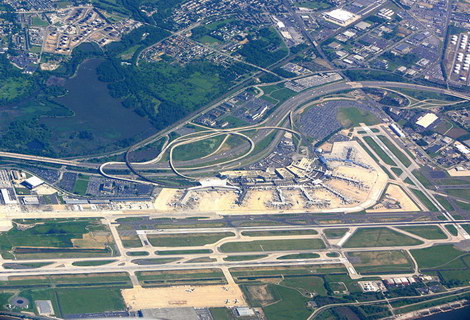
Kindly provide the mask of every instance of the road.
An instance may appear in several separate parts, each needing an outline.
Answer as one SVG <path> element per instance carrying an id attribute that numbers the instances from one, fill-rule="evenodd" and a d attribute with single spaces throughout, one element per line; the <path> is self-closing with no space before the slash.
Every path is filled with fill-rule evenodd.
<path id="1" fill-rule="evenodd" d="M 458 224 L 456 223 L 454 218 L 440 203 L 428 189 L 426 189 L 410 170 L 410 169 L 403 164 L 394 153 L 390 151 L 390 150 L 374 132 L 367 126 L 363 124 L 362 127 L 366 132 L 379 146 L 397 165 L 408 177 L 416 186 L 432 203 L 445 216 L 447 220 L 453 222 L 459 233 L 462 234 L 465 239 L 470 239 L 470 235 Z"/>
<path id="2" fill-rule="evenodd" d="M 298 226 L 294 227 L 284 226 L 256 227 L 225 228 L 219 229 L 210 228 L 188 229 L 137 230 L 139 237 L 143 243 L 149 243 L 147 236 L 151 234 L 178 234 L 197 233 L 232 232 L 233 236 L 228 236 L 213 243 L 199 246 L 163 247 L 156 247 L 145 244 L 139 248 L 124 248 L 117 231 L 117 226 L 111 218 L 103 220 L 110 228 L 120 253 L 117 257 L 77 258 L 24 259 L 20 260 L 3 260 L 3 262 L 30 263 L 39 262 L 48 262 L 52 264 L 34 269 L 1 269 L 1 275 L 5 278 L 11 276 L 77 274 L 90 273 L 128 272 L 134 278 L 137 271 L 186 270 L 213 268 L 227 268 L 273 266 L 290 266 L 313 265 L 342 264 L 346 267 L 352 278 L 358 279 L 363 277 L 355 271 L 354 266 L 349 262 L 346 252 L 403 250 L 420 249 L 429 247 L 436 244 L 455 243 L 462 240 L 463 236 L 453 236 L 442 226 L 442 222 L 431 222 L 366 224 L 348 225 L 351 233 L 343 235 L 343 238 L 349 238 L 358 228 L 384 226 L 390 227 L 395 231 L 421 241 L 421 244 L 406 246 L 365 247 L 349 248 L 344 248 L 339 243 L 346 243 L 345 239 L 328 239 L 324 242 L 326 247 L 318 249 L 301 249 L 268 251 L 225 252 L 220 249 L 222 245 L 232 242 L 244 242 L 264 240 L 326 239 L 324 231 L 331 228 L 345 227 L 345 224 L 333 224 L 325 226 Z M 437 225 L 448 238 L 439 240 L 429 240 L 402 230 L 394 228 L 400 226 L 418 225 Z M 243 232 L 250 231 L 280 231 L 283 230 L 315 230 L 317 234 L 305 235 L 285 235 L 251 236 Z M 201 253 L 197 254 L 185 253 L 179 256 L 159 255 L 156 251 L 173 250 L 193 250 L 197 249 L 210 249 L 213 253 Z M 164 264 L 137 264 L 132 260 L 141 259 L 172 258 L 177 257 L 178 261 L 171 262 Z M 266 255 L 266 257 L 251 261 L 226 261 L 222 259 L 228 256 L 249 255 L 261 255 Z M 290 254 L 313 253 L 319 254 L 318 258 L 279 260 L 279 257 Z M 116 260 L 108 264 L 97 266 L 73 266 L 72 262 L 83 261 L 103 261 L 105 260 Z M 215 258 L 217 262 L 207 263 L 190 262 L 190 260 L 207 256 Z M 148 252 L 146 257 L 129 256 L 129 252 L 143 252 Z M 328 257 L 328 252 L 339 252 L 339 257 Z M 408 275 L 418 274 L 419 270 L 415 262 L 414 271 Z M 387 274 L 382 277 L 390 277 L 394 275 Z M 400 273 L 401 277 L 406 276 Z"/>
<path id="3" fill-rule="evenodd" d="M 289 112 L 307 103 L 320 97 L 342 91 L 360 88 L 399 88 L 419 90 L 451 95 L 466 100 L 470 100 L 469 96 L 462 93 L 446 89 L 426 86 L 409 83 L 382 81 L 365 81 L 347 82 L 343 81 L 328 84 L 306 90 L 289 99 L 276 108 L 266 120 L 261 125 L 268 127 L 268 126 L 277 127 L 288 117 Z M 35 156 L 15 153 L 1 152 L 0 157 L 10 158 L 57 164 L 88 168 L 99 168 L 99 164 L 84 162 L 77 160 L 69 160 L 46 157 Z M 135 171 L 139 173 L 146 170 L 165 169 L 169 170 L 171 169 L 168 163 L 160 163 L 156 164 L 147 162 L 143 164 L 135 163 L 113 162 L 104 164 L 108 170 L 124 170 L 129 169 L 129 166 Z M 176 161 L 175 165 L 179 167 L 187 167 L 214 161 L 214 156 L 200 160 L 190 161 Z M 139 147 L 157 140 L 163 136 L 162 134 L 148 138 L 133 147 L 134 148 Z M 177 124 L 165 131 L 165 135 L 184 126 L 188 120 Z M 263 132 L 255 134 L 252 139 L 255 144 L 264 138 L 268 133 Z M 234 151 L 226 153 L 226 158 L 230 158 L 240 149 L 234 149 Z M 156 174 L 163 176 L 168 175 L 168 173 Z M 202 173 L 207 172 L 208 170 L 200 172 Z M 248 157 L 245 161 L 249 161 Z"/>

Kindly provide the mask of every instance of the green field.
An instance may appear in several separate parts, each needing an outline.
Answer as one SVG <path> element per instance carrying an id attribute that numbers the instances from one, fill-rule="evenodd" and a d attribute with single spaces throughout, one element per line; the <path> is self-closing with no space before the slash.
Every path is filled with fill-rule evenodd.
<path id="1" fill-rule="evenodd" d="M 311 276 L 305 277 L 286 277 L 280 284 L 280 285 L 288 287 L 299 290 L 304 294 L 310 293 L 314 293 L 318 295 L 323 295 L 323 296 L 327 295 L 324 285 L 323 279 L 321 277 Z"/>
<path id="2" fill-rule="evenodd" d="M 429 248 L 410 250 L 410 252 L 414 257 L 419 265 L 420 269 L 436 269 L 443 268 L 447 269 L 452 268 L 466 268 L 466 265 L 458 258 L 470 254 L 457 249 L 451 245 L 437 245 Z"/>
<path id="3" fill-rule="evenodd" d="M 445 192 L 450 195 L 456 197 L 460 198 L 467 201 L 470 201 L 470 189 L 446 189 Z"/>
<path id="4" fill-rule="evenodd" d="M 319 254 L 313 253 L 303 253 L 299 254 L 293 254 L 281 256 L 278 258 L 276 258 L 280 260 L 297 259 L 304 259 L 319 258 L 320 256 Z"/>
<path id="5" fill-rule="evenodd" d="M 218 308 L 211 308 L 209 309 L 213 320 L 229 320 L 236 319 L 229 309 L 227 308 L 220 307 Z"/>
<path id="6" fill-rule="evenodd" d="M 388 250 L 390 251 L 375 251 L 353 252 L 349 252 L 347 255 L 357 271 L 362 274 L 377 274 L 401 272 L 412 272 L 412 268 L 413 266 L 406 252 L 397 250 L 395 251 Z"/>
<path id="7" fill-rule="evenodd" d="M 228 256 L 222 259 L 225 261 L 243 261 L 256 260 L 258 259 L 267 257 L 267 255 L 235 255 L 231 256 Z"/>
<path id="8" fill-rule="evenodd" d="M 149 254 L 149 252 L 145 251 L 136 251 L 132 252 L 127 252 L 127 255 L 130 256 L 148 256 Z"/>
<path id="9" fill-rule="evenodd" d="M 425 188 L 432 186 L 432 183 L 418 170 L 416 169 L 412 171 L 412 173 L 420 182 Z"/>
<path id="10" fill-rule="evenodd" d="M 101 232 L 104 234 L 111 235 L 106 226 L 101 224 L 99 219 L 84 219 L 48 219 L 26 220 L 14 220 L 16 226 L 8 231 L 0 233 L 0 251 L 4 257 L 11 257 L 10 251 L 17 257 L 19 257 L 48 256 L 57 257 L 69 255 L 71 253 L 61 252 L 44 252 L 44 253 L 33 251 L 24 251 L 23 248 L 67 248 L 86 249 L 86 244 L 101 244 L 101 242 L 88 242 L 81 243 L 80 247 L 75 246 L 72 239 L 82 239 L 83 235 L 92 232 Z M 107 246 L 113 244 L 107 242 L 102 244 Z M 80 255 L 79 250 L 75 254 Z M 86 254 L 93 256 L 93 253 Z"/>
<path id="11" fill-rule="evenodd" d="M 404 165 L 408 168 L 411 164 L 411 162 L 407 156 L 396 147 L 394 143 L 393 143 L 386 137 L 382 135 L 378 135 L 379 138 L 386 146 L 400 161 Z"/>
<path id="12" fill-rule="evenodd" d="M 447 238 L 443 231 L 437 226 L 411 226 L 409 227 L 399 227 L 399 229 L 409 232 L 424 238 L 433 240 L 436 239 L 445 239 Z"/>
<path id="13" fill-rule="evenodd" d="M 91 288 L 89 289 L 75 288 L 73 289 L 59 289 L 56 291 L 61 310 L 64 315 L 68 314 L 89 313 L 93 313 L 109 311 L 114 311 L 125 310 L 126 307 L 120 292 L 120 289 L 116 288 Z"/>
<path id="14" fill-rule="evenodd" d="M 195 249 L 191 250 L 160 250 L 155 252 L 159 255 L 176 255 L 195 254 L 205 254 L 214 252 L 210 249 Z"/>
<path id="15" fill-rule="evenodd" d="M 97 286 L 122 286 L 127 287 L 131 284 L 129 277 L 126 273 L 86 273 L 88 274 L 68 275 L 49 275 L 45 277 L 30 276 L 10 277 L 9 281 L 0 281 L 0 287 L 9 285 L 14 286 L 21 286 L 23 287 L 34 286 L 77 287 L 88 287 L 92 285 Z"/>
<path id="16" fill-rule="evenodd" d="M 301 276 L 309 276 L 317 274 L 319 275 L 323 274 L 346 273 L 347 269 L 341 264 L 327 264 L 325 265 L 310 265 L 288 266 L 277 266 L 255 267 L 235 267 L 230 269 L 231 274 L 235 278 L 237 283 L 252 282 L 258 279 L 263 279 L 267 276 L 275 276 L 281 279 L 290 275 Z"/>
<path id="17" fill-rule="evenodd" d="M 77 266 L 96 266 L 105 265 L 113 262 L 117 260 L 91 260 L 89 261 L 77 261 L 72 263 L 72 265 Z"/>
<path id="18" fill-rule="evenodd" d="M 243 230 L 242 235 L 251 237 L 266 236 L 287 236 L 292 235 L 290 236 L 301 235 L 315 235 L 319 233 L 314 230 L 273 230 L 271 231 L 244 231 Z"/>
<path id="19" fill-rule="evenodd" d="M 212 268 L 207 269 L 189 270 L 184 270 L 176 271 L 178 270 L 166 271 L 153 271 L 135 272 L 139 280 L 144 286 L 157 285 L 184 284 L 199 284 L 204 283 L 211 284 L 218 283 L 222 284 L 227 282 L 223 273 L 220 269 Z"/>
<path id="20" fill-rule="evenodd" d="M 307 8 L 315 10 L 324 10 L 328 9 L 332 7 L 332 3 L 328 1 L 322 0 L 310 1 L 312 0 L 300 0 L 295 2 L 295 6 Z"/>
<path id="21" fill-rule="evenodd" d="M 142 259 L 138 259 L 132 260 L 133 263 L 141 265 L 156 265 L 169 263 L 177 261 L 181 259 L 182 258 L 176 257 L 178 258 L 156 258 Z"/>
<path id="22" fill-rule="evenodd" d="M 438 195 L 435 196 L 435 197 L 438 202 L 448 211 L 453 211 L 455 210 L 451 203 L 446 199 L 448 198 Z"/>
<path id="23" fill-rule="evenodd" d="M 384 163 L 392 166 L 396 166 L 397 165 L 374 140 L 370 137 L 363 137 L 364 141 L 368 144 L 381 159 Z"/>
<path id="24" fill-rule="evenodd" d="M 86 175 L 80 174 L 79 174 L 77 179 L 75 182 L 73 189 L 73 193 L 80 195 L 85 195 L 86 193 L 90 177 Z"/>
<path id="25" fill-rule="evenodd" d="M 124 236 L 120 235 L 122 244 L 126 248 L 138 248 L 143 247 L 143 245 L 139 237 L 135 234 L 136 235 L 128 235 Z"/>
<path id="26" fill-rule="evenodd" d="M 359 126 L 360 123 L 364 123 L 367 125 L 374 125 L 379 123 L 379 120 L 370 112 L 353 107 L 349 107 L 345 108 L 340 108 L 337 113 L 337 118 L 341 125 L 346 128 L 355 127 Z"/>
<path id="27" fill-rule="evenodd" d="M 212 138 L 210 138 L 192 143 L 182 145 L 175 148 L 173 152 L 173 159 L 177 161 L 185 161 L 194 159 L 198 159 L 208 155 L 215 151 L 223 141 L 225 137 L 224 135 L 220 135 Z"/>
<path id="28" fill-rule="evenodd" d="M 375 247 L 398 246 L 411 246 L 421 244 L 422 242 L 418 240 L 412 238 L 390 229 L 386 228 L 363 228 L 357 230 L 349 239 L 344 245 L 343 247 L 347 248 L 366 247 Z"/>
<path id="29" fill-rule="evenodd" d="M 173 247 L 196 246 L 201 246 L 214 243 L 222 239 L 228 237 L 236 235 L 231 232 L 215 232 L 213 233 L 203 233 L 171 234 L 153 234 L 147 235 L 148 240 L 152 246 L 161 247 Z"/>
<path id="30" fill-rule="evenodd" d="M 470 204 L 468 203 L 467 203 L 460 201 L 456 200 L 455 202 L 460 209 L 466 210 L 470 210 Z"/>
<path id="31" fill-rule="evenodd" d="M 225 243 L 220 246 L 221 252 L 240 252 L 263 251 L 275 251 L 298 250 L 311 250 L 325 248 L 323 241 L 319 239 L 304 239 L 292 240 L 263 240 L 243 242 L 235 242 Z"/>
<path id="32" fill-rule="evenodd" d="M 436 212 L 438 209 L 429 199 L 421 190 L 411 189 L 412 191 L 418 198 L 422 203 L 424 205 L 428 208 L 428 210 Z"/>
<path id="33" fill-rule="evenodd" d="M 451 234 L 454 236 L 457 236 L 458 234 L 458 232 L 455 226 L 453 225 L 445 225 L 445 227 L 449 232 Z"/>
<path id="34" fill-rule="evenodd" d="M 302 319 L 307 319 L 311 312 L 306 308 L 306 302 L 309 300 L 296 290 L 281 286 L 276 286 L 272 285 L 268 287 L 274 292 L 275 296 L 279 297 L 279 301 L 275 303 L 263 308 L 265 314 L 269 320 Z"/>
<path id="35" fill-rule="evenodd" d="M 396 167 L 392 167 L 391 170 L 394 172 L 397 177 L 399 177 L 403 172 L 401 169 Z"/>
<path id="36" fill-rule="evenodd" d="M 338 239 L 343 237 L 349 230 L 349 228 L 327 228 L 329 229 L 324 229 L 324 231 L 323 231 L 326 237 L 332 239 Z"/>

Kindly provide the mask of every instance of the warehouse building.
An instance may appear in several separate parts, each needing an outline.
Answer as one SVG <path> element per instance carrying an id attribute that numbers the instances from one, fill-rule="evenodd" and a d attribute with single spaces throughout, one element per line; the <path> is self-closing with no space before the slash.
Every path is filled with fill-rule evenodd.
<path id="1" fill-rule="evenodd" d="M 360 18 L 360 16 L 353 13 L 345 10 L 343 9 L 336 9 L 329 12 L 324 13 L 324 19 L 328 21 L 344 27 L 347 26 L 356 21 Z"/>

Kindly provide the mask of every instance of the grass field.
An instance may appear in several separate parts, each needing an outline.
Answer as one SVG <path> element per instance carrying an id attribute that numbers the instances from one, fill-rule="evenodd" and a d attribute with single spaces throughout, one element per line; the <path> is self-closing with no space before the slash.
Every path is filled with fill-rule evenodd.
<path id="1" fill-rule="evenodd" d="M 177 261 L 181 259 L 182 258 L 176 257 L 178 258 L 157 258 L 141 259 L 137 259 L 131 261 L 139 265 L 156 265 L 169 263 Z"/>
<path id="2" fill-rule="evenodd" d="M 209 308 L 210 312 L 213 319 L 214 320 L 229 320 L 236 319 L 228 308 Z"/>
<path id="3" fill-rule="evenodd" d="M 419 265 L 420 269 L 434 269 L 443 268 L 447 269 L 454 268 L 466 268 L 466 265 L 458 258 L 465 255 L 469 255 L 469 253 L 464 252 L 453 247 L 453 245 L 445 245 L 437 245 L 429 248 L 410 250 L 411 253 L 414 257 Z"/>
<path id="4" fill-rule="evenodd" d="M 319 233 L 314 230 L 273 230 L 271 231 L 244 231 L 243 230 L 242 235 L 251 237 L 266 236 L 281 236 L 302 235 L 315 235 Z"/>
<path id="5" fill-rule="evenodd" d="M 227 283 L 223 273 L 220 269 L 212 268 L 206 268 L 208 269 L 189 270 L 153 271 L 135 272 L 140 282 L 144 285 L 159 285 L 182 284 L 221 283 Z"/>
<path id="6" fill-rule="evenodd" d="M 85 195 L 86 193 L 90 177 L 86 175 L 80 174 L 79 174 L 77 179 L 75 182 L 73 189 L 73 193 L 80 195 Z"/>
<path id="7" fill-rule="evenodd" d="M 147 256 L 150 254 L 146 251 L 135 251 L 133 252 L 127 252 L 127 255 L 130 256 Z"/>
<path id="8" fill-rule="evenodd" d="M 212 253 L 212 250 L 210 249 L 195 249 L 191 250 L 160 250 L 155 252 L 159 255 L 175 255 L 194 254 L 201 254 Z"/>
<path id="9" fill-rule="evenodd" d="M 438 195 L 435 196 L 435 197 L 438 202 L 448 211 L 453 211 L 455 210 L 451 203 L 446 199 L 448 198 Z"/>
<path id="10" fill-rule="evenodd" d="M 228 237 L 236 235 L 231 232 L 215 232 L 213 233 L 198 233 L 176 234 L 155 234 L 147 235 L 149 241 L 152 246 L 161 247 L 170 247 L 193 246 L 201 246 L 214 243 L 222 239 Z"/>
<path id="11" fill-rule="evenodd" d="M 273 320 L 296 319 L 307 319 L 311 312 L 306 308 L 306 302 L 309 300 L 296 290 L 281 286 L 276 286 L 272 285 L 268 287 L 273 291 L 274 291 L 276 296 L 280 298 L 278 302 L 275 303 L 263 308 L 263 310 L 268 319 Z"/>
<path id="12" fill-rule="evenodd" d="M 32 276 L 10 277 L 9 281 L 0 281 L 0 287 L 9 285 L 14 286 L 48 286 L 50 285 L 60 287 L 58 286 L 77 287 L 87 287 L 91 285 L 124 286 L 130 286 L 130 281 L 129 276 L 125 273 L 102 273 L 100 274 L 92 273 L 87 274 L 73 275 L 60 275 L 38 276 Z"/>
<path id="13" fill-rule="evenodd" d="M 455 202 L 459 208 L 465 210 L 469 210 L 470 212 L 470 204 L 460 201 L 456 200 Z"/>
<path id="14" fill-rule="evenodd" d="M 399 229 L 409 232 L 424 238 L 433 240 L 436 239 L 445 239 L 447 238 L 443 231 L 437 226 L 411 226 L 409 227 L 400 227 Z"/>
<path id="15" fill-rule="evenodd" d="M 438 211 L 437 207 L 435 206 L 423 192 L 419 190 L 411 189 L 412 191 L 418 198 L 422 203 L 424 205 L 428 208 L 428 210 L 436 212 L 437 211 Z"/>
<path id="16" fill-rule="evenodd" d="M 455 226 L 453 225 L 445 225 L 445 227 L 449 232 L 451 234 L 454 236 L 457 236 L 458 234 L 458 232 Z"/>
<path id="17" fill-rule="evenodd" d="M 242 283 L 247 281 L 251 282 L 268 277 L 277 277 L 281 279 L 284 277 L 291 275 L 299 276 L 328 274 L 339 273 L 346 273 L 347 269 L 341 264 L 328 264 L 324 265 L 309 265 L 287 266 L 277 266 L 255 267 L 235 267 L 230 269 L 231 274 L 235 278 L 237 283 Z"/>
<path id="18" fill-rule="evenodd" d="M 60 307 L 63 314 L 94 313 L 98 312 L 111 311 L 125 310 L 126 307 L 120 292 L 120 289 L 116 288 L 101 288 L 79 289 L 76 288 L 72 289 L 57 289 L 57 296 Z"/>
<path id="19" fill-rule="evenodd" d="M 228 256 L 222 259 L 225 261 L 247 261 L 254 260 L 267 257 L 267 255 L 238 255 L 234 256 Z"/>
<path id="20" fill-rule="evenodd" d="M 343 237 L 349 229 L 347 228 L 333 228 L 331 229 L 326 229 L 323 231 L 326 237 L 332 239 L 338 239 Z"/>
<path id="21" fill-rule="evenodd" d="M 421 244 L 422 242 L 387 228 L 363 228 L 357 230 L 349 239 L 344 245 L 343 247 L 347 248 L 366 247 L 374 247 L 397 246 L 411 246 Z"/>
<path id="22" fill-rule="evenodd" d="M 312 250 L 316 249 L 325 248 L 323 241 L 319 239 L 300 239 L 296 240 L 263 240 L 243 242 L 235 242 L 225 243 L 219 247 L 222 252 L 239 252 L 262 251 L 275 251 L 298 250 Z"/>
<path id="23" fill-rule="evenodd" d="M 310 293 L 314 293 L 318 295 L 327 295 L 324 285 L 323 279 L 321 277 L 311 276 L 307 276 L 305 277 L 286 277 L 280 284 L 280 285 L 292 288 L 300 291 L 304 294 Z"/>
<path id="24" fill-rule="evenodd" d="M 379 123 L 378 119 L 370 112 L 353 107 L 348 107 L 346 108 L 340 108 L 337 113 L 336 117 L 343 127 L 347 128 L 359 126 L 360 123 L 364 123 L 367 125 L 374 125 Z"/>
<path id="25" fill-rule="evenodd" d="M 379 138 L 386 146 L 402 163 L 404 165 L 408 168 L 411 164 L 412 163 L 407 156 L 396 147 L 386 136 L 380 135 L 379 134 Z"/>
<path id="26" fill-rule="evenodd" d="M 182 161 L 196 159 L 206 156 L 210 154 L 216 150 L 224 139 L 225 135 L 221 135 L 211 138 L 210 138 L 192 143 L 187 144 L 176 147 L 173 152 L 173 159 L 178 161 Z"/>
<path id="27" fill-rule="evenodd" d="M 77 266 L 96 266 L 105 265 L 113 262 L 117 260 L 94 260 L 96 261 L 91 260 L 89 261 L 77 261 L 72 263 L 72 265 Z"/>
<path id="28" fill-rule="evenodd" d="M 394 172 L 397 177 L 399 177 L 403 172 L 401 169 L 396 167 L 392 167 L 391 170 Z"/>
<path id="29" fill-rule="evenodd" d="M 445 189 L 446 193 L 452 196 L 454 196 L 460 198 L 464 200 L 470 201 L 470 189 Z"/>
<path id="30" fill-rule="evenodd" d="M 58 252 L 54 253 L 44 251 L 43 253 L 34 251 L 29 252 L 25 251 L 20 251 L 20 248 L 39 248 L 38 251 L 45 247 L 50 248 L 68 248 L 85 249 L 89 246 L 104 245 L 111 244 L 112 236 L 106 226 L 101 224 L 99 219 L 48 219 L 26 220 L 15 220 L 15 227 L 6 232 L 0 233 L 0 251 L 4 257 L 11 257 L 10 251 L 18 257 L 22 256 L 29 257 L 33 254 L 45 257 L 49 255 L 56 257 L 67 254 Z M 97 240 L 91 239 L 80 242 L 73 243 L 73 239 L 82 239 L 85 234 L 89 234 L 91 232 L 101 232 L 111 238 L 105 238 Z M 94 253 L 89 253 L 92 257 Z M 75 251 L 78 255 L 79 250 Z"/>
<path id="31" fill-rule="evenodd" d="M 381 159 L 384 163 L 392 166 L 396 166 L 397 165 L 383 150 L 371 137 L 364 137 L 364 140 L 373 150 Z"/>
<path id="32" fill-rule="evenodd" d="M 412 264 L 406 252 L 397 250 L 395 251 L 390 250 L 388 251 L 378 251 L 356 252 L 352 252 L 348 253 L 348 257 L 353 264 L 355 268 L 359 273 L 364 274 L 370 273 L 375 274 L 399 272 L 412 272 Z"/>
<path id="33" fill-rule="evenodd" d="M 432 185 L 431 182 L 418 170 L 416 169 L 412 171 L 412 173 L 420 182 L 423 186 L 427 188 L 431 186 Z"/>
<path id="34" fill-rule="evenodd" d="M 319 258 L 320 256 L 319 254 L 313 253 L 300 253 L 302 254 L 297 254 L 285 255 L 278 258 L 279 260 L 298 259 L 304 259 Z"/>

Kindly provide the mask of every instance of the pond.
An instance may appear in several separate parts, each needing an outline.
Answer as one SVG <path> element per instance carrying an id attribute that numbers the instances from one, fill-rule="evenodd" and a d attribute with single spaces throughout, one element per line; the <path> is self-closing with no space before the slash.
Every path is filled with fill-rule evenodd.
<path id="1" fill-rule="evenodd" d="M 123 107 L 120 100 L 114 98 L 110 95 L 106 83 L 100 81 L 95 70 L 103 60 L 99 59 L 90 59 L 80 65 L 75 76 L 64 81 L 63 86 L 69 91 L 66 95 L 55 100 L 73 111 L 74 117 L 52 117 L 42 118 L 41 122 L 47 125 L 54 132 L 52 142 L 57 151 L 70 155 L 83 155 L 111 150 L 126 146 L 138 139 L 144 138 L 156 132 L 156 130 L 146 118 L 141 117 L 131 110 Z"/>

